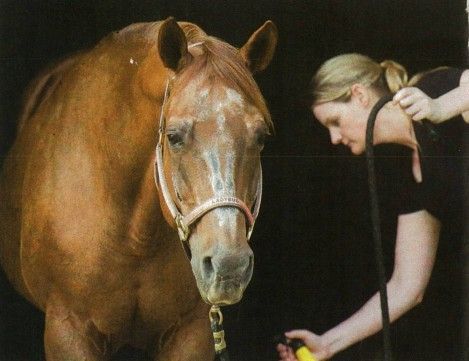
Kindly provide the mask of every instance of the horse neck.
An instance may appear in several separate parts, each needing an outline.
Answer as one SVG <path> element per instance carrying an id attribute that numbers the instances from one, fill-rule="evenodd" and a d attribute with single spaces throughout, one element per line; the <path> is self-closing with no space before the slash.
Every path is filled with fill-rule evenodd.
<path id="1" fill-rule="evenodd" d="M 105 157 L 120 175 L 123 190 L 130 209 L 128 228 L 128 236 L 131 247 L 140 253 L 144 253 L 157 245 L 155 238 L 160 242 L 174 238 L 175 233 L 171 229 L 165 220 L 160 206 L 158 194 L 154 179 L 154 170 L 155 148 L 157 141 L 158 118 L 163 101 L 166 82 L 167 72 L 156 53 L 149 51 L 149 55 L 137 59 L 138 64 L 137 69 L 128 79 L 121 82 L 118 92 L 125 101 L 116 110 L 115 118 L 117 123 L 112 126 L 111 135 L 105 148 L 111 151 L 105 151 Z M 117 172 L 111 171 L 116 176 Z"/>
<path id="2" fill-rule="evenodd" d="M 153 166 L 148 166 L 143 177 L 137 186 L 138 191 L 133 200 L 131 208 L 128 226 L 128 237 L 129 245 L 137 254 L 143 254 L 154 253 L 162 243 L 169 241 L 175 243 L 173 238 L 177 237 L 173 230 L 169 226 L 164 219 L 160 205 L 156 187 L 153 178 Z"/>
<path id="3" fill-rule="evenodd" d="M 177 237 L 176 233 L 172 230 L 166 220 L 160 203 L 161 201 L 154 177 L 155 147 L 157 140 L 156 126 L 154 124 L 145 126 L 143 121 L 140 126 L 131 125 L 129 128 L 136 128 L 134 133 L 130 134 L 134 140 L 133 145 L 128 145 L 122 153 L 127 155 L 122 169 L 126 183 L 125 188 L 131 210 L 129 215 L 128 232 L 131 247 L 144 253 L 148 251 L 148 247 L 154 249 L 160 244 L 169 240 L 174 241 L 173 238 Z M 155 122 L 155 119 L 150 119 L 149 122 Z"/>

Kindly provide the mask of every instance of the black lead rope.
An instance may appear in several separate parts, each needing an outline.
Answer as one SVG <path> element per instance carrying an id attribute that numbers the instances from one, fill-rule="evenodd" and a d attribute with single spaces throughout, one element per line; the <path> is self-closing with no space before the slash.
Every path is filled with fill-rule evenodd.
<path id="1" fill-rule="evenodd" d="M 381 238 L 379 204 L 378 200 L 376 178 L 374 161 L 373 140 L 373 132 L 377 114 L 386 103 L 392 100 L 392 95 L 386 95 L 377 102 L 372 109 L 367 122 L 366 137 L 366 152 L 368 171 L 368 178 L 370 198 L 371 215 L 372 219 L 375 254 L 377 265 L 379 280 L 379 286 L 381 308 L 383 328 L 384 361 L 392 361 L 392 352 L 390 332 L 390 323 L 386 283 L 386 278 L 382 242 Z"/>

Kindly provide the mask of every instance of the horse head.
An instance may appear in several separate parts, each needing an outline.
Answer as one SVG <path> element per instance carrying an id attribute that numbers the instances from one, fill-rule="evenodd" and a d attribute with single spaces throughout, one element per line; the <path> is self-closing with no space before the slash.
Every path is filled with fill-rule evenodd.
<path id="1" fill-rule="evenodd" d="M 253 253 L 248 243 L 260 200 L 262 178 L 260 155 L 265 137 L 272 128 L 269 111 L 251 74 L 265 69 L 272 58 L 277 40 L 277 29 L 269 20 L 253 34 L 240 50 L 220 40 L 202 33 L 197 34 L 182 28 L 170 17 L 161 26 L 158 37 L 158 49 L 162 62 L 168 70 L 168 81 L 160 119 L 160 140 L 157 149 L 157 176 L 160 201 L 165 217 L 170 224 L 177 227 L 190 259 L 193 272 L 202 298 L 208 303 L 221 305 L 232 304 L 239 301 L 252 276 L 253 268 Z"/>

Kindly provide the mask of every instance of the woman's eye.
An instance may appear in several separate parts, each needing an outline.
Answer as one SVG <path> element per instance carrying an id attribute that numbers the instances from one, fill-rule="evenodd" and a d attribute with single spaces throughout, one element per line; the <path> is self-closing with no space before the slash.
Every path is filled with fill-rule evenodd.
<path id="1" fill-rule="evenodd" d="M 340 123 L 339 124 L 339 120 L 338 118 L 334 118 L 331 122 L 331 125 L 337 127 L 339 127 Z"/>
<path id="2" fill-rule="evenodd" d="M 182 146 L 184 142 L 184 139 L 183 134 L 176 132 L 174 133 L 169 133 L 167 134 L 167 138 L 171 146 L 174 147 Z"/>

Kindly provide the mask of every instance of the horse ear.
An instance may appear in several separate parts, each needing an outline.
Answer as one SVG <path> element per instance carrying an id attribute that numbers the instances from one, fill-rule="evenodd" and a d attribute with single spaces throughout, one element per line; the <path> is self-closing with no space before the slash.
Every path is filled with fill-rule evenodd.
<path id="1" fill-rule="evenodd" d="M 161 25 L 158 35 L 158 51 L 164 65 L 168 68 L 176 72 L 182 69 L 187 63 L 191 57 L 190 53 L 188 52 L 186 36 L 173 17 L 168 17 Z"/>
<path id="2" fill-rule="evenodd" d="M 240 50 L 241 54 L 252 73 L 260 72 L 266 68 L 272 60 L 278 40 L 278 33 L 277 28 L 272 21 L 268 20 L 257 30 L 253 33 L 245 45 Z"/>

